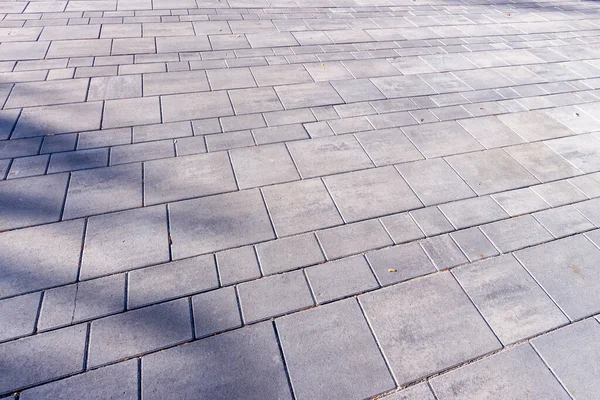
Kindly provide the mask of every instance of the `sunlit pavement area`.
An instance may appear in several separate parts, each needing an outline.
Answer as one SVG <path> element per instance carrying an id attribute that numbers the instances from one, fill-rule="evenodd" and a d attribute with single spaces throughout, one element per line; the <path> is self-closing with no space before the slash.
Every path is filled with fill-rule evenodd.
<path id="1" fill-rule="evenodd" d="M 591 1 L 393 0 L 75 0 L 0 2 L 0 380 L 0 399 L 343 399 L 600 399 L 600 25 L 600 3 Z"/>

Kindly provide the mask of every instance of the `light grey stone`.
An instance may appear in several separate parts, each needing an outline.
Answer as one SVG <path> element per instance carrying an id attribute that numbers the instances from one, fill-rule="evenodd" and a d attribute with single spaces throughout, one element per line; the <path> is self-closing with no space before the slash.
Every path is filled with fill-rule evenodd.
<path id="1" fill-rule="evenodd" d="M 506 192 L 494 194 L 491 196 L 511 217 L 545 209 L 551 207 L 539 195 L 529 188 L 520 189 Z"/>
<path id="2" fill-rule="evenodd" d="M 541 181 L 545 182 L 572 177 L 581 173 L 579 170 L 543 143 L 531 143 L 523 145 L 508 147 L 506 151 L 537 178 Z"/>
<path id="3" fill-rule="evenodd" d="M 284 144 L 272 144 L 274 145 L 259 146 L 241 149 L 235 149 L 230 152 L 232 165 L 235 171 L 238 184 L 242 189 L 297 180 L 299 176 L 286 147 Z"/>
<path id="4" fill-rule="evenodd" d="M 258 190 L 248 190 L 203 198 L 183 201 L 169 204 L 173 258 L 178 259 L 272 239 L 275 237 L 262 197 Z"/>
<path id="5" fill-rule="evenodd" d="M 526 142 L 526 141 L 505 125 L 495 116 L 488 116 L 477 118 L 465 119 L 458 121 L 463 128 L 465 129 L 487 148 L 499 147 L 517 144 Z"/>
<path id="6" fill-rule="evenodd" d="M 254 400 L 264 399 L 266 393 L 275 398 L 286 400 L 292 398 L 277 340 L 271 323 L 265 322 L 228 333 L 208 338 L 144 357 L 142 364 L 142 391 L 148 399 L 163 399 L 177 393 L 177 398 L 189 400 L 201 398 L 222 399 L 241 397 Z M 199 374 L 205 378 L 198 379 Z"/>
<path id="7" fill-rule="evenodd" d="M 470 298 L 504 345 L 512 343 L 538 334 L 568 323 L 569 321 L 553 302 L 516 260 L 512 255 L 506 255 L 455 269 L 453 273 Z"/>
<path id="8" fill-rule="evenodd" d="M 536 338 L 531 342 L 534 347 L 572 397 L 579 399 L 594 399 L 599 395 L 598 388 L 595 383 L 598 377 L 598 370 L 600 355 L 599 341 L 600 337 L 600 325 L 592 318 L 560 329 L 549 334 Z"/>
<path id="9" fill-rule="evenodd" d="M 578 202 L 587 199 L 587 197 L 573 185 L 568 181 L 565 180 L 547 183 L 542 185 L 534 186 L 531 189 L 553 207 L 561 206 L 567 204 Z"/>
<path id="10" fill-rule="evenodd" d="M 169 261 L 169 242 L 167 228 L 167 218 L 165 206 L 153 206 L 97 216 L 89 218 L 86 233 L 86 237 L 81 266 L 81 277 L 86 279 Z"/>
<path id="11" fill-rule="evenodd" d="M 161 109 L 163 118 L 163 122 L 169 122 L 196 119 L 219 117 L 233 115 L 233 108 L 225 91 L 213 92 L 169 95 L 161 97 Z"/>
<path id="12" fill-rule="evenodd" d="M 6 179 L 20 178 L 39 175 L 43 175 L 46 170 L 50 155 L 40 155 L 38 156 L 34 156 L 19 158 L 15 159 L 10 166 L 10 171 L 9 171 Z M 5 177 L 3 172 L 0 176 Z"/>
<path id="13" fill-rule="evenodd" d="M 272 276 L 240 284 L 237 288 L 239 296 L 242 315 L 245 323 L 251 323 L 297 311 L 307 307 L 313 306 L 314 302 L 305 277 L 303 271 L 294 271 Z"/>
<path id="14" fill-rule="evenodd" d="M 204 293 L 192 297 L 195 331 L 196 338 L 200 338 L 204 337 L 227 330 L 240 327 L 242 323 L 236 294 L 234 287 L 230 287 Z"/>
<path id="15" fill-rule="evenodd" d="M 482 232 L 478 227 L 475 227 L 458 231 L 450 234 L 461 250 L 471 262 L 477 260 L 494 256 L 499 254 L 498 250 L 495 247 L 490 241 Z"/>
<path id="16" fill-rule="evenodd" d="M 34 333 L 37 315 L 40 303 L 40 293 L 31 293 L 29 294 L 0 300 L 0 325 L 2 328 L 0 335 L 0 341 L 5 341 Z"/>
<path id="17" fill-rule="evenodd" d="M 550 399 L 570 399 L 568 395 L 529 344 L 523 344 L 456 370 L 431 380 L 431 385 L 438 399 L 476 398 L 535 399 L 541 398 Z"/>
<path id="18" fill-rule="evenodd" d="M 145 98 L 138 98 L 128 99 L 110 100 L 106 101 L 104 110 L 102 128 L 112 128 L 136 125 L 157 123 L 161 122 L 161 118 L 160 114 L 161 110 L 160 102 L 158 97 L 149 97 Z"/>
<path id="19" fill-rule="evenodd" d="M 370 290 L 380 287 L 363 255 L 353 257 L 327 263 L 311 267 L 306 269 L 306 274 L 318 304 L 322 304 Z"/>
<path id="20" fill-rule="evenodd" d="M 600 250 L 584 237 L 580 235 L 570 237 L 517 252 L 516 256 L 551 297 L 571 320 L 575 320 L 595 314 L 600 310 L 600 302 L 596 293 L 600 284 L 600 280 L 594 273 L 600 257 Z"/>
<path id="21" fill-rule="evenodd" d="M 162 141 L 157 141 L 118 146 L 112 147 L 110 157 L 110 165 L 114 165 L 151 160 L 160 158 L 173 157 L 174 155 L 174 148 L 172 140 L 164 140 Z"/>
<path id="22" fill-rule="evenodd" d="M 389 234 L 396 244 L 408 242 L 417 239 L 423 238 L 424 234 L 413 219 L 408 213 L 404 213 L 400 214 L 397 214 L 384 217 L 380 219 Z"/>
<path id="23" fill-rule="evenodd" d="M 387 129 L 358 133 L 356 137 L 376 166 L 380 166 L 411 161 L 418 160 L 424 158 L 416 148 L 408 139 L 400 129 L 396 128 Z"/>
<path id="24" fill-rule="evenodd" d="M 249 89 L 245 89 L 229 90 L 229 96 L 233 105 L 236 115 L 272 111 L 283 110 L 283 107 L 275 91 L 271 88 L 253 88 Z"/>
<path id="25" fill-rule="evenodd" d="M 510 217 L 490 196 L 483 196 L 441 205 L 439 207 L 444 214 L 452 223 L 458 229 L 479 225 Z"/>
<path id="26" fill-rule="evenodd" d="M 150 96 L 171 94 L 178 93 L 201 92 L 209 90 L 209 85 L 204 71 L 177 71 L 179 72 L 157 73 L 143 74 L 143 82 L 144 96 Z"/>
<path id="27" fill-rule="evenodd" d="M 367 318 L 398 383 L 402 385 L 478 357 L 493 350 L 499 349 L 501 345 L 450 273 L 446 272 L 414 280 L 363 295 L 359 297 Z"/>
<path id="28" fill-rule="evenodd" d="M 379 283 L 383 286 L 394 284 L 400 282 L 436 271 L 432 263 L 418 243 L 412 243 L 366 253 L 367 259 Z"/>
<path id="29" fill-rule="evenodd" d="M 283 272 L 320 263 L 325 261 L 324 257 L 318 242 L 314 234 L 310 233 L 301 235 L 284 238 L 264 243 L 258 244 L 256 249 L 262 270 L 266 275 Z"/>
<path id="30" fill-rule="evenodd" d="M 423 248 L 430 258 L 438 270 L 443 270 L 457 266 L 468 262 L 468 260 L 450 236 L 446 234 L 446 235 L 429 238 L 421 242 Z"/>
<path id="31" fill-rule="evenodd" d="M 88 102 L 62 105 L 28 108 L 23 110 L 12 135 L 13 139 L 17 138 L 41 136 L 55 134 L 94 130 L 100 129 L 101 118 L 102 114 L 102 102 Z"/>
<path id="32" fill-rule="evenodd" d="M 455 121 L 443 122 L 413 126 L 403 127 L 402 129 L 420 151 L 427 158 L 437 157 L 484 149 L 474 138 Z"/>
<path id="33" fill-rule="evenodd" d="M 484 233 L 494 244 L 501 252 L 505 253 L 552 240 L 552 235 L 529 214 L 518 217 L 496 222 L 482 226 L 481 228 Z"/>
<path id="34" fill-rule="evenodd" d="M 498 116 L 498 119 L 526 140 L 529 141 L 543 140 L 572 135 L 573 132 L 557 121 L 547 116 L 543 111 L 526 111 L 526 112 L 506 114 Z"/>
<path id="35" fill-rule="evenodd" d="M 129 309 L 140 307 L 146 305 L 189 295 L 213 289 L 219 287 L 214 256 L 207 256 L 196 257 L 132 271 L 128 275 L 128 298 L 127 305 Z"/>
<path id="36" fill-rule="evenodd" d="M 328 81 L 327 82 L 310 83 L 280 86 L 274 87 L 285 109 L 291 109 L 322 106 L 340 104 L 344 102 Z"/>
<path id="37" fill-rule="evenodd" d="M 427 207 L 419 209 L 410 212 L 410 214 L 422 231 L 429 237 L 453 231 L 455 229 L 441 211 L 436 207 Z"/>
<path id="38" fill-rule="evenodd" d="M 88 79 L 68 79 L 70 80 L 16 83 L 8 100 L 5 105 L 6 108 L 17 108 L 37 106 L 54 105 L 58 104 L 82 102 L 86 100 L 86 96 L 88 85 Z"/>
<path id="39" fill-rule="evenodd" d="M 436 400 L 428 384 L 426 383 L 421 383 L 416 385 L 415 385 L 397 392 L 394 392 L 383 397 L 384 400 Z"/>
<path id="40" fill-rule="evenodd" d="M 343 257 L 386 246 L 393 245 L 392 241 L 382 225 L 378 220 L 370 220 L 344 225 L 316 232 L 317 237 L 323 248 L 325 255 L 329 260 Z"/>
<path id="41" fill-rule="evenodd" d="M 261 272 L 253 246 L 245 246 L 224 251 L 216 254 L 219 277 L 222 285 L 228 285 L 245 281 L 248 281 L 261 276 Z"/>
<path id="42" fill-rule="evenodd" d="M 334 397 L 349 399 L 361 399 L 373 396 L 394 388 L 395 385 L 361 311 L 355 300 L 351 299 L 277 319 L 276 324 L 294 392 L 298 399 L 308 399 Z"/>
<path id="43" fill-rule="evenodd" d="M 156 305 L 92 321 L 91 325 L 88 364 L 92 366 L 98 366 L 167 347 L 193 339 L 192 332 L 189 299 L 181 299 Z"/>
<path id="44" fill-rule="evenodd" d="M 576 204 L 574 204 L 574 207 L 593 224 L 597 227 L 600 227 L 600 210 L 598 207 L 600 200 L 598 199 L 594 199 L 587 201 Z"/>
<path id="45" fill-rule="evenodd" d="M 594 225 L 583 215 L 577 211 L 574 207 L 569 205 L 560 207 L 538 212 L 532 215 L 555 237 L 558 238 L 593 229 Z"/>

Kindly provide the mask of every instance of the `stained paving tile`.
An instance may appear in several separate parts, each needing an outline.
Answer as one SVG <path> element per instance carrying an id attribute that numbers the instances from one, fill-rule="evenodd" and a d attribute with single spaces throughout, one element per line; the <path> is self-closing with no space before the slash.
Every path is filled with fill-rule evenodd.
<path id="1" fill-rule="evenodd" d="M 447 368 L 475 358 L 483 354 L 500 348 L 500 344 L 453 277 L 448 272 L 429 276 L 360 296 L 359 298 L 370 324 L 395 377 L 400 384 L 405 384 Z"/>

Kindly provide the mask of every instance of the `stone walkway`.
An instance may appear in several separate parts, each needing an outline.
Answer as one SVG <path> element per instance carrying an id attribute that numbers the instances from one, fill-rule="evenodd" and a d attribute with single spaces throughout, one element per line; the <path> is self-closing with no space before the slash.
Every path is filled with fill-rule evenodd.
<path id="1" fill-rule="evenodd" d="M 0 2 L 0 399 L 366 399 L 596 399 L 600 398 L 600 22 L 599 2 L 504 2 L 491 0 L 72 0 Z"/>

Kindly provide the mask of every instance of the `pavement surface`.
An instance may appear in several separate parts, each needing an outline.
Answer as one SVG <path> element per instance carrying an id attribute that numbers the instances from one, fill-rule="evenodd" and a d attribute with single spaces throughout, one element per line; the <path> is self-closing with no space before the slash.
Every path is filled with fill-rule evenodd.
<path id="1" fill-rule="evenodd" d="M 37 399 L 388 399 L 600 399 L 600 28 L 600 3 L 589 1 L 531 2 L 422 0 L 72 0 L 0 2 L 0 398 Z"/>

